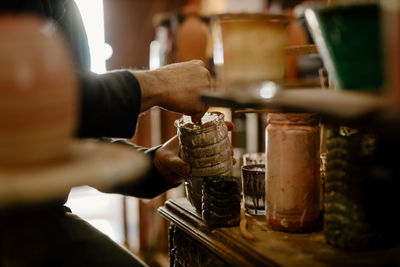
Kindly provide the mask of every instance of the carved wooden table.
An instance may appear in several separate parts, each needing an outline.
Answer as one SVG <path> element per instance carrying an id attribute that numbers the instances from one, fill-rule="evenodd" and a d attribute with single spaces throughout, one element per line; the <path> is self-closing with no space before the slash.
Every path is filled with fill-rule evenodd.
<path id="1" fill-rule="evenodd" d="M 166 200 L 165 206 L 158 208 L 159 213 L 171 222 L 170 235 L 170 260 L 171 266 L 383 266 L 400 266 L 400 247 L 376 251 L 355 252 L 336 249 L 325 242 L 324 236 L 321 232 L 305 234 L 293 234 L 275 231 L 268 228 L 264 216 L 248 216 L 248 230 L 255 235 L 256 239 L 252 241 L 243 238 L 238 227 L 209 229 L 202 221 L 200 213 L 196 212 L 186 198 Z"/>

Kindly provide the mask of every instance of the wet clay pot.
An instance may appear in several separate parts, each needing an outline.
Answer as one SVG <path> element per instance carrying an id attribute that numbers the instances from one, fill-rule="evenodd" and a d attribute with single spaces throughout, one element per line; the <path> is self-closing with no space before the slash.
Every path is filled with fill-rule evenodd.
<path id="1" fill-rule="evenodd" d="M 44 19 L 30 15 L 3 15 L 0 19 L 0 34 L 1 38 L 0 47 L 0 166 L 7 166 L 17 164 L 39 162 L 60 157 L 75 131 L 77 118 L 77 85 L 72 58 L 62 36 L 54 24 Z"/>

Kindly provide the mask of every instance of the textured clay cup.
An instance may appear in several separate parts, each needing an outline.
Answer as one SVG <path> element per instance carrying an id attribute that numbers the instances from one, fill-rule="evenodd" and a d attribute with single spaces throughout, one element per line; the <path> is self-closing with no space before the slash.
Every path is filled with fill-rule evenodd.
<path id="1" fill-rule="evenodd" d="M 1 15 L 0 20 L 0 34 L 1 38 L 0 45 L 0 167 L 28 164 L 40 162 L 61 157 L 65 153 L 65 149 L 75 132 L 77 121 L 77 109 L 78 102 L 77 81 L 74 70 L 74 63 L 62 35 L 54 24 L 42 18 L 31 15 Z"/>

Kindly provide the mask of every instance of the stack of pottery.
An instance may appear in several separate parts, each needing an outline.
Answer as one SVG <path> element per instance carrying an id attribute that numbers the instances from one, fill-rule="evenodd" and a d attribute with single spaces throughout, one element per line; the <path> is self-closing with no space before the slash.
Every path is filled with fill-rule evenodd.
<path id="1" fill-rule="evenodd" d="M 201 124 L 196 124 L 192 122 L 190 116 L 183 116 L 174 122 L 178 130 L 178 134 L 181 148 L 181 158 L 191 166 L 191 172 L 185 183 L 188 198 L 197 211 L 201 211 L 201 188 L 203 177 L 218 176 L 227 176 L 231 175 L 232 169 L 232 161 L 230 141 L 228 135 L 228 130 L 224 120 L 224 116 L 222 113 L 208 112 L 202 118 Z"/>
<path id="2" fill-rule="evenodd" d="M 240 182 L 236 177 L 228 176 L 217 176 L 213 177 L 205 177 L 203 182 L 202 193 L 202 219 L 209 227 L 226 227 L 237 226 L 240 222 L 240 205 L 241 201 Z"/>

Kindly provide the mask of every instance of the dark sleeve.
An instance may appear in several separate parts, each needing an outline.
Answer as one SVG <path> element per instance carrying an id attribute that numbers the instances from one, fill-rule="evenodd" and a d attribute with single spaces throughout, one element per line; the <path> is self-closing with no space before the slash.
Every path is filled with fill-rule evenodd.
<path id="1" fill-rule="evenodd" d="M 172 185 L 166 182 L 163 177 L 153 165 L 147 173 L 147 174 L 140 179 L 141 180 L 131 184 L 121 184 L 105 193 L 117 193 L 125 195 L 132 196 L 140 198 L 153 198 L 165 192 L 170 189 L 174 188 L 180 185 L 180 183 Z M 129 142 L 125 140 L 114 140 L 113 142 L 118 144 L 131 146 L 132 148 L 143 152 L 149 155 L 153 158 L 154 157 L 154 153 L 161 145 L 150 149 L 138 146 Z"/>
<path id="2" fill-rule="evenodd" d="M 114 71 L 104 74 L 87 73 L 79 75 L 80 81 L 81 106 L 78 133 L 78 137 L 112 137 L 131 138 L 134 134 L 138 116 L 140 111 L 141 97 L 141 91 L 140 86 L 136 78 L 129 71 Z"/>

